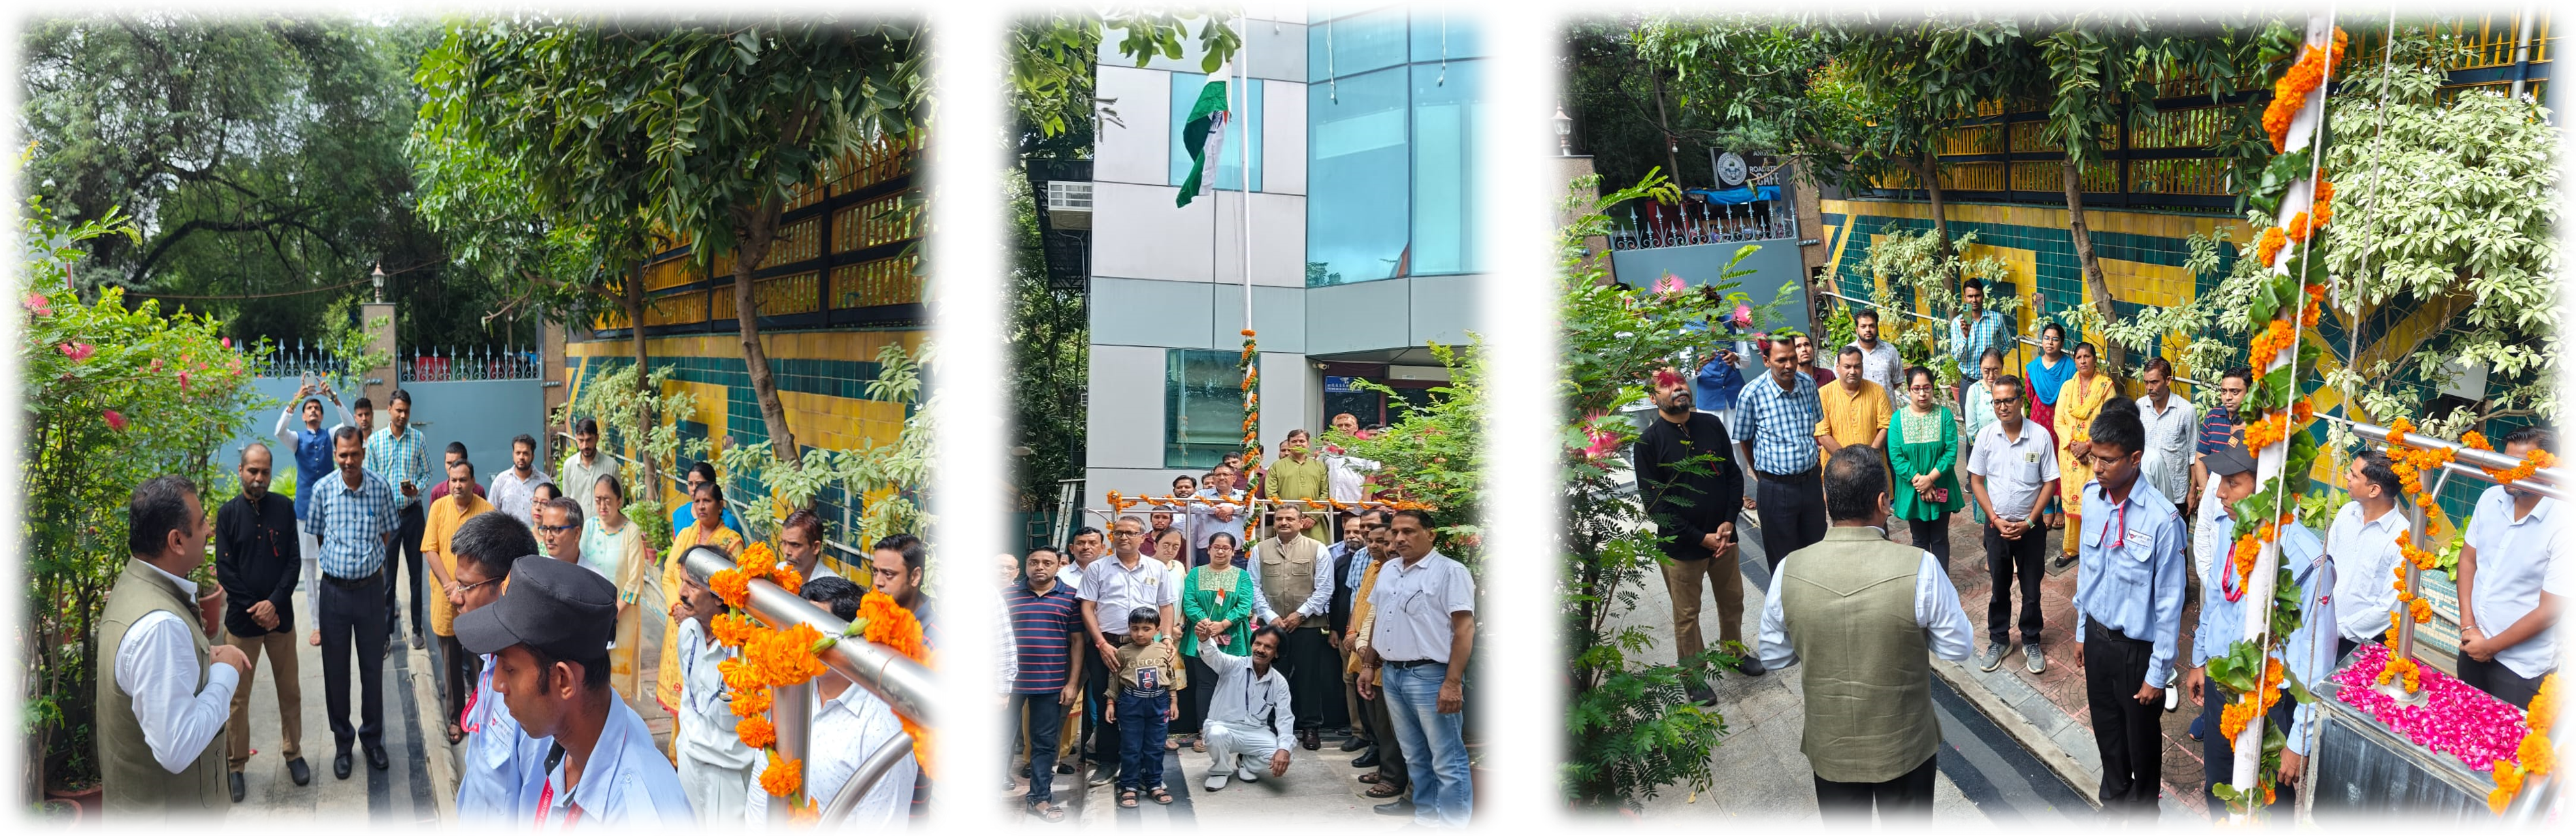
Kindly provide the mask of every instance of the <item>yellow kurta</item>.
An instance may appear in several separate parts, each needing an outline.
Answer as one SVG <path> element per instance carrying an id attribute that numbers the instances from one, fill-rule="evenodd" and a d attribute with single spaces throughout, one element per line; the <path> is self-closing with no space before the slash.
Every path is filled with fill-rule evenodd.
<path id="1" fill-rule="evenodd" d="M 1831 436 L 1840 446 L 1871 445 L 1879 433 L 1888 427 L 1892 413 L 1888 396 L 1884 388 L 1873 382 L 1863 380 L 1858 392 L 1848 391 L 1839 381 L 1818 387 L 1822 418 L 1816 427 L 1815 434 L 1820 437 Z M 1819 465 L 1830 462 L 1831 454 L 1820 449 Z"/>
<path id="2" fill-rule="evenodd" d="M 745 544 L 739 534 L 720 526 L 711 535 L 702 527 L 694 525 L 675 534 L 661 577 L 662 597 L 662 610 L 666 615 L 679 601 L 684 580 L 681 556 L 695 546 L 704 545 L 716 548 L 730 555 L 739 555 Z M 677 723 L 681 689 L 681 676 L 677 658 L 676 630 L 667 633 L 662 646 L 657 677 L 656 697 L 665 710 L 672 712 Z"/>
<path id="3" fill-rule="evenodd" d="M 2061 478 L 2061 498 L 2068 516 L 2079 516 L 2084 485 L 2091 481 L 2090 468 L 2081 458 L 2067 451 L 2072 443 L 2089 441 L 2090 426 L 2106 402 L 2116 395 L 2116 388 L 2107 374 L 2096 374 L 2089 385 L 2079 373 L 2067 381 L 2061 389 L 2055 407 L 2053 432 L 2057 441 Z"/>
<path id="4" fill-rule="evenodd" d="M 464 520 L 494 509 L 490 503 L 469 491 L 461 499 L 454 493 L 434 501 L 425 520 L 421 548 L 424 553 L 433 554 L 450 579 L 454 578 L 456 562 L 450 543 L 454 533 Z M 426 580 L 431 602 L 431 625 L 433 636 L 454 636 L 453 623 L 456 613 L 444 589 L 438 588 L 434 574 Z"/>

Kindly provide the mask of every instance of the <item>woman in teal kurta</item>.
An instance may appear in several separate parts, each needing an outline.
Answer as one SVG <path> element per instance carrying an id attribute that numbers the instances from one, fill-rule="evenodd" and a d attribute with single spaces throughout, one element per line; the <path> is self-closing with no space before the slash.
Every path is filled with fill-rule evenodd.
<path id="1" fill-rule="evenodd" d="M 1954 470 L 1960 445 L 1955 422 L 1948 405 L 1934 396 L 1937 388 L 1930 370 L 1919 366 L 1906 370 L 1908 401 L 1891 419 L 1888 434 L 1889 457 L 1894 485 L 1892 504 L 1895 518 L 1907 521 L 1914 544 L 1931 552 L 1945 571 L 1950 566 L 1949 516 L 1965 504 Z"/>
<path id="2" fill-rule="evenodd" d="M 1218 676 L 1199 659 L 1199 648 L 1203 640 L 1231 655 L 1248 655 L 1256 582 L 1250 573 L 1237 566 L 1234 559 L 1236 544 L 1232 533 L 1220 532 L 1211 536 L 1208 547 L 1210 562 L 1192 568 L 1186 575 L 1180 592 L 1182 632 L 1180 647 L 1190 683 L 1173 729 L 1191 736 L 1194 750 L 1200 746 L 1196 738 Z M 1167 532 L 1166 538 L 1183 538 L 1178 530 Z"/>

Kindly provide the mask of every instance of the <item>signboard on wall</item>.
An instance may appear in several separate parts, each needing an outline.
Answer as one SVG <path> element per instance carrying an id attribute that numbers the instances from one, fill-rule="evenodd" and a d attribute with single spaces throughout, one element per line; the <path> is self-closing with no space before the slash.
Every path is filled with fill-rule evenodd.
<path id="1" fill-rule="evenodd" d="M 1331 394 L 1350 393 L 1360 391 L 1352 384 L 1353 378 L 1348 376 L 1324 376 L 1324 392 Z"/>

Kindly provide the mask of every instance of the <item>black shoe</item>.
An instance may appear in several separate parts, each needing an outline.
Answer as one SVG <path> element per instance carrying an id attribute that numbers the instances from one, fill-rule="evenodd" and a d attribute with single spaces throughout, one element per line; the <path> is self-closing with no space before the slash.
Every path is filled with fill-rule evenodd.
<path id="1" fill-rule="evenodd" d="M 229 792 L 231 801 L 237 804 L 242 802 L 246 793 L 244 778 L 242 772 L 230 772 L 228 776 Z"/>
<path id="2" fill-rule="evenodd" d="M 352 754 L 346 750 L 341 750 L 335 756 L 333 763 L 335 778 L 341 780 L 346 780 L 352 772 Z"/>
<path id="3" fill-rule="evenodd" d="M 415 634 L 410 637 L 410 645 L 413 650 L 424 650 L 426 646 L 425 638 L 419 634 Z"/>
<path id="4" fill-rule="evenodd" d="M 1017 778 L 1033 780 L 1033 765 L 1022 765 L 1016 772 Z"/>
<path id="5" fill-rule="evenodd" d="M 1712 705 L 1717 701 L 1712 689 L 1703 683 L 1692 682 L 1685 685 L 1686 693 L 1692 702 L 1701 705 Z"/>
<path id="6" fill-rule="evenodd" d="M 1757 657 L 1747 655 L 1740 658 L 1733 667 L 1739 674 L 1750 677 L 1764 676 L 1767 670 Z"/>
<path id="7" fill-rule="evenodd" d="M 1059 762 L 1054 768 L 1054 773 L 1060 775 L 1070 775 L 1075 774 L 1075 767 L 1069 763 Z"/>
<path id="8" fill-rule="evenodd" d="M 1368 768 L 1377 766 L 1380 762 L 1377 752 L 1373 749 L 1354 759 L 1352 766 L 1358 768 Z"/>
<path id="9" fill-rule="evenodd" d="M 1367 739 L 1354 735 L 1345 740 L 1340 746 L 1340 750 L 1346 752 L 1354 752 L 1372 745 Z"/>
<path id="10" fill-rule="evenodd" d="M 1297 732 L 1300 744 L 1305 750 L 1312 751 L 1320 749 L 1320 735 L 1316 729 L 1309 728 Z"/>
<path id="11" fill-rule="evenodd" d="M 2078 557 L 2074 555 L 2066 555 L 2062 554 L 2053 560 L 2052 568 L 2062 570 L 2076 563 Z"/>
<path id="12" fill-rule="evenodd" d="M 292 782 L 298 786 L 307 786 L 311 779 L 311 773 L 305 760 L 300 756 L 287 762 L 288 769 Z"/>
<path id="13" fill-rule="evenodd" d="M 1374 806 L 1375 812 L 1382 815 L 1397 816 L 1411 816 L 1414 812 L 1414 803 L 1408 799 L 1398 799 L 1398 800 L 1380 804 Z"/>
<path id="14" fill-rule="evenodd" d="M 371 768 L 378 771 L 386 771 L 389 767 L 389 761 L 385 749 L 380 745 L 365 747 L 365 754 Z"/>

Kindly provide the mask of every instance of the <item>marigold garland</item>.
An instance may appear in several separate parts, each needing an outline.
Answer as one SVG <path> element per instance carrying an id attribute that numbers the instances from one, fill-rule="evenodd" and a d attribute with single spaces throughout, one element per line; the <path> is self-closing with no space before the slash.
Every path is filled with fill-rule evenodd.
<path id="1" fill-rule="evenodd" d="M 2250 346 L 2251 367 L 2258 370 L 2268 367 L 2277 357 L 2280 352 L 2295 344 L 2296 336 L 2291 323 L 2282 319 L 2274 319 L 2268 323 L 2263 333 L 2256 336 Z"/>
<path id="2" fill-rule="evenodd" d="M 2304 46 L 2300 59 L 2274 84 L 2274 97 L 2264 112 L 2262 120 L 2276 152 L 2285 151 L 2289 127 L 2296 115 L 2307 104 L 2309 95 L 2322 85 L 2329 70 L 2341 63 L 2349 36 L 2338 26 L 2334 31 L 2330 48 L 2324 49 L 2314 46 Z"/>
<path id="3" fill-rule="evenodd" d="M 786 797 L 796 793 L 801 784 L 801 760 L 784 760 L 773 750 L 768 753 L 768 765 L 760 775 L 761 787 L 772 796 Z"/>
<path id="4" fill-rule="evenodd" d="M 767 717 L 757 715 L 738 719 L 736 728 L 738 736 L 745 744 L 757 749 L 764 749 L 774 745 L 777 739 L 775 728 Z"/>
<path id="5" fill-rule="evenodd" d="M 2493 813 L 2501 815 L 2520 791 L 2526 775 L 2546 775 L 2554 771 L 2557 754 L 2548 735 L 2556 715 L 2556 688 L 2559 673 L 2553 672 L 2544 676 L 2537 692 L 2526 708 L 2524 721 L 2528 729 L 2510 761 L 2499 759 L 2493 765 L 2493 776 L 2497 786 L 2488 796 L 2488 805 Z"/>
<path id="6" fill-rule="evenodd" d="M 2286 238 L 2279 227 L 2267 227 L 2261 232 L 2255 249 L 2257 262 L 2268 268 L 2272 266 L 2277 255 L 2286 245 Z"/>
<path id="7" fill-rule="evenodd" d="M 2403 657 L 2391 659 L 2377 676 L 2377 682 L 2383 685 L 2388 684 L 2394 679 L 2402 678 L 2402 686 L 2405 693 L 2412 694 L 2420 690 L 2420 672 L 2414 660 Z"/>

